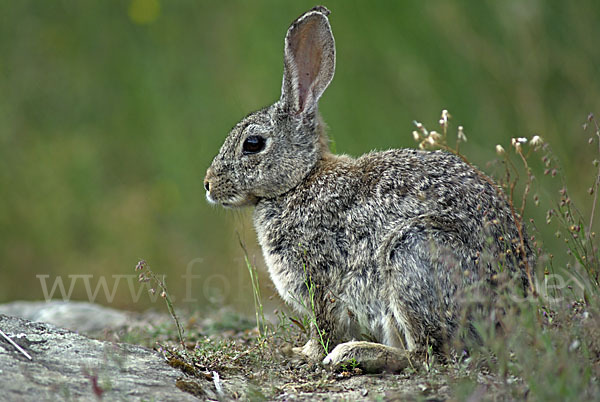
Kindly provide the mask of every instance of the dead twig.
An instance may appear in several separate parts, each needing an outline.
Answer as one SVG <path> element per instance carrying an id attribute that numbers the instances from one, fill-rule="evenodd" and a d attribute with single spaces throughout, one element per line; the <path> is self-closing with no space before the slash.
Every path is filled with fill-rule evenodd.
<path id="1" fill-rule="evenodd" d="M 32 357 L 22 348 L 17 344 L 1 330 L 0 331 L 0 335 L 3 337 L 20 352 L 26 357 L 30 360 L 32 360 Z"/>

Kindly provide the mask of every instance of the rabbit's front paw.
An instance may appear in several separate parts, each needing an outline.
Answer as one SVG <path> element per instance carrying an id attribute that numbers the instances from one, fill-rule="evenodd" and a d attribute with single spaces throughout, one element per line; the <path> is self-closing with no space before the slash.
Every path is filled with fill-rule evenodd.
<path id="1" fill-rule="evenodd" d="M 295 356 L 303 360 L 311 362 L 316 362 L 320 361 L 323 355 L 323 349 L 319 342 L 311 338 L 303 347 L 296 347 L 292 349 Z"/>
<path id="2" fill-rule="evenodd" d="M 333 370 L 337 370 L 344 365 L 351 365 L 355 364 L 367 373 L 392 372 L 398 372 L 409 366 L 409 356 L 408 352 L 381 344 L 371 342 L 357 341 L 352 341 L 337 345 L 329 355 L 324 359 L 322 363 Z"/>

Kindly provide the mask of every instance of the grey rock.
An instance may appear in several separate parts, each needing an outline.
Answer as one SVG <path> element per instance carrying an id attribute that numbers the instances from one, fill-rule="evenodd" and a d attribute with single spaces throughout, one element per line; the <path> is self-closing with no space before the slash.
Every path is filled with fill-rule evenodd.
<path id="1" fill-rule="evenodd" d="M 94 340 L 67 330 L 57 328 L 49 324 L 29 321 L 19 318 L 0 315 L 0 329 L 31 355 L 32 360 L 28 359 L 4 339 L 0 337 L 0 400 L 30 401 L 63 400 L 98 400 L 100 393 L 103 400 L 134 400 L 188 401 L 199 400 L 194 396 L 180 390 L 176 385 L 177 380 L 185 377 L 182 372 L 171 367 L 154 351 L 139 346 Z M 195 390 L 202 396 L 202 386 L 198 385 Z M 213 393 L 209 389 L 205 397 Z M 95 392 L 94 383 L 98 386 Z"/>
<path id="2" fill-rule="evenodd" d="M 53 300 L 48 302 L 42 301 L 18 301 L 0 305 L 0 314 L 3 314 L 23 318 L 30 321 L 43 322 L 49 323 L 55 326 L 68 329 L 86 334 L 98 333 L 106 329 L 110 329 L 115 330 L 126 326 L 131 323 L 132 314 L 101 306 L 101 305 L 84 302 L 64 301 L 57 301 Z"/>

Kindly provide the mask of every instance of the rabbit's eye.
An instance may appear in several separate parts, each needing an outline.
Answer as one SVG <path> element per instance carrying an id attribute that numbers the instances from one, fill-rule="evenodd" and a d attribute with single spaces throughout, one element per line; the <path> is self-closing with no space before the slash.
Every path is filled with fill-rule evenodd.
<path id="1" fill-rule="evenodd" d="M 246 138 L 243 144 L 243 154 L 245 155 L 257 153 L 263 150 L 265 146 L 265 138 L 257 135 L 253 135 Z"/>

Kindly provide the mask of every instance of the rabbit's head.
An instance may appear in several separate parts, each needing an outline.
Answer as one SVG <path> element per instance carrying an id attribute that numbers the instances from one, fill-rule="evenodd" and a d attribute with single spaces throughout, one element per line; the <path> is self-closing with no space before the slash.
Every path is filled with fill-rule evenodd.
<path id="1" fill-rule="evenodd" d="M 325 7 L 317 6 L 294 21 L 288 30 L 285 38 L 284 69 L 281 98 L 274 104 L 247 116 L 233 128 L 207 171 L 204 183 L 209 201 L 228 207 L 236 207 L 255 204 L 259 199 L 276 197 L 296 187 L 308 174 L 323 155 L 328 152 L 327 142 L 318 113 L 317 102 L 333 78 L 335 67 L 335 44 L 327 16 L 330 12 Z"/>

